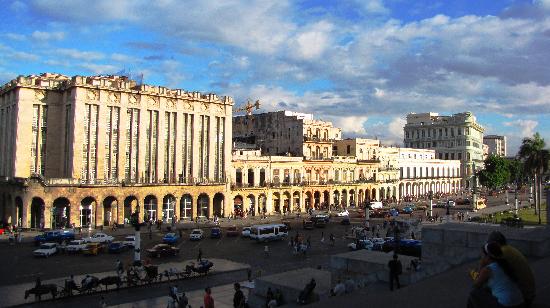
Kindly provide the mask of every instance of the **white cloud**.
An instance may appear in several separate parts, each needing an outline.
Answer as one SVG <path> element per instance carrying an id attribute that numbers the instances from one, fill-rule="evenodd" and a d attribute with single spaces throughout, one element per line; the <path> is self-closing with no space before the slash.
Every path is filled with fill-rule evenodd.
<path id="1" fill-rule="evenodd" d="M 104 58 L 104 54 L 99 52 L 91 51 L 83 51 L 75 49 L 69 49 L 61 48 L 56 50 L 55 51 L 56 55 L 62 56 L 63 57 L 67 57 L 75 60 L 92 61 L 96 60 L 100 60 Z"/>
<path id="2" fill-rule="evenodd" d="M 365 129 L 365 125 L 368 119 L 368 116 L 342 116 L 338 117 L 332 117 L 332 121 L 334 126 L 342 129 L 343 135 L 347 137 L 351 135 L 354 136 L 363 136 L 367 134 L 367 132 Z"/>
<path id="3" fill-rule="evenodd" d="M 21 34 L 13 33 L 5 33 L 7 34 L 3 35 L 9 39 L 16 41 L 22 41 L 26 40 L 26 36 Z"/>
<path id="4" fill-rule="evenodd" d="M 322 21 L 312 25 L 310 29 L 305 30 L 297 35 L 295 39 L 296 41 L 296 50 L 300 58 L 307 60 L 311 60 L 319 57 L 328 47 L 332 43 L 331 40 L 330 33 L 333 27 L 330 23 Z M 289 51 L 292 53 L 292 50 Z"/>
<path id="5" fill-rule="evenodd" d="M 89 71 L 94 74 L 115 74 L 113 73 L 119 70 L 119 68 L 118 67 L 111 65 L 103 64 L 87 63 L 83 63 L 79 65 L 79 66 L 88 71 Z"/>
<path id="6" fill-rule="evenodd" d="M 65 34 L 66 33 L 57 31 L 57 32 L 34 31 L 31 35 L 32 38 L 38 41 L 59 41 L 64 39 L 65 38 Z"/>
<path id="7" fill-rule="evenodd" d="M 514 121 L 502 123 L 506 126 L 514 128 L 518 128 L 521 134 L 519 137 L 530 137 L 535 133 L 534 129 L 538 126 L 538 122 L 534 120 L 532 120 L 519 119 Z"/>

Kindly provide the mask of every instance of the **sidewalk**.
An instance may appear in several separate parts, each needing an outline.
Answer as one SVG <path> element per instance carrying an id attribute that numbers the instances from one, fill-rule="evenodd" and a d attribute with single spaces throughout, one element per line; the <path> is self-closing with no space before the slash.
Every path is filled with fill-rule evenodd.
<path id="1" fill-rule="evenodd" d="M 34 282 L 19 284 L 0 287 L 0 296 L 1 302 L 0 306 L 11 306 L 34 302 L 34 296 L 30 296 L 26 301 L 24 298 L 24 291 L 33 288 L 35 284 Z M 214 264 L 210 272 L 212 274 L 244 270 L 249 269 L 248 265 L 223 259 L 210 259 Z M 182 262 L 175 262 L 159 264 L 158 267 L 158 272 L 160 273 L 171 268 L 183 270 L 186 264 L 193 262 L 195 260 L 187 260 Z M 54 279 L 46 280 L 42 281 L 42 284 L 56 284 L 58 288 L 64 286 L 64 281 L 70 277 L 61 277 Z M 105 272 L 89 273 L 89 275 L 95 276 L 101 279 L 101 278 L 109 276 L 118 276 L 114 270 Z M 75 275 L 74 278 L 75 282 L 79 285 L 86 275 Z M 50 299 L 50 295 L 45 295 L 43 299 Z M 164 277 L 163 282 L 168 280 Z"/>

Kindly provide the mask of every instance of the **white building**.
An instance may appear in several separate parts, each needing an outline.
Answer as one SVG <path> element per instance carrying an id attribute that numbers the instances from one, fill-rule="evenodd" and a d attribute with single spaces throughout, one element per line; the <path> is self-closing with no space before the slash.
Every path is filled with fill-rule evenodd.
<path id="1" fill-rule="evenodd" d="M 507 155 L 507 145 L 506 136 L 492 135 L 488 135 L 483 137 L 483 143 L 487 145 L 488 147 L 488 154 L 492 154 L 497 155 L 502 157 L 506 157 Z"/>

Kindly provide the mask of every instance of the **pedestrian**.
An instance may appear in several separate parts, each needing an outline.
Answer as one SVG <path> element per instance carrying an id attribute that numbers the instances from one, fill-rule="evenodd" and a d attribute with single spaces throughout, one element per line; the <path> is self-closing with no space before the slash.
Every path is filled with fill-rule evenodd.
<path id="1" fill-rule="evenodd" d="M 212 288 L 209 287 L 205 288 L 204 303 L 204 308 L 214 308 L 214 301 L 212 296 L 211 295 L 211 289 Z"/>
<path id="2" fill-rule="evenodd" d="M 116 265 L 116 272 L 118 276 L 121 276 L 124 271 L 123 265 L 121 261 L 118 259 L 117 258 Z"/>
<path id="3" fill-rule="evenodd" d="M 188 303 L 189 301 L 185 293 L 186 292 L 182 292 L 181 296 L 178 297 L 178 308 L 186 308 L 188 307 Z"/>
<path id="4" fill-rule="evenodd" d="M 334 246 L 335 244 L 335 238 L 334 234 L 331 233 L 329 237 L 331 244 L 331 246 Z"/>
<path id="5" fill-rule="evenodd" d="M 311 247 L 311 235 L 308 235 L 306 242 L 307 242 L 307 248 L 310 249 Z"/>
<path id="6" fill-rule="evenodd" d="M 264 253 L 265 257 L 269 257 L 269 247 L 270 246 L 266 245 L 264 247 Z"/>
<path id="7" fill-rule="evenodd" d="M 414 231 L 411 231 L 411 239 L 415 240 L 415 235 Z"/>
<path id="8" fill-rule="evenodd" d="M 244 308 L 246 303 L 246 299 L 241 289 L 240 288 L 240 284 L 238 283 L 234 283 L 234 287 L 235 291 L 233 299 L 233 304 L 234 308 Z"/>
<path id="9" fill-rule="evenodd" d="M 99 303 L 99 306 L 103 308 L 108 306 L 107 305 L 107 304 L 105 300 L 104 296 L 101 296 Z"/>
<path id="10" fill-rule="evenodd" d="M 183 234 L 181 229 L 178 229 L 179 238 L 182 239 Z"/>
<path id="11" fill-rule="evenodd" d="M 202 260 L 202 250 L 199 246 L 198 256 L 197 257 L 197 262 L 203 261 Z"/>
<path id="12" fill-rule="evenodd" d="M 175 301 L 179 300 L 178 299 L 178 289 L 176 285 L 174 285 L 169 288 L 169 296 Z"/>
<path id="13" fill-rule="evenodd" d="M 324 232 L 322 232 L 321 235 L 321 244 L 325 243 L 324 242 Z"/>
<path id="14" fill-rule="evenodd" d="M 390 271 L 389 276 L 390 287 L 390 291 L 393 291 L 394 281 L 395 280 L 398 290 L 400 287 L 399 276 L 402 272 L 402 265 L 400 260 L 398 260 L 398 255 L 394 253 L 393 258 L 393 259 L 388 262 L 388 266 Z"/>

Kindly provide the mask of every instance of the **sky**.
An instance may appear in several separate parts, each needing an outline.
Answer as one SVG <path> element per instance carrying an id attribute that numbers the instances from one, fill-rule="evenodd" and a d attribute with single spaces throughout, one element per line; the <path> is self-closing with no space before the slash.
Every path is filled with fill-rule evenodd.
<path id="1" fill-rule="evenodd" d="M 234 97 L 237 108 L 249 99 L 263 102 L 260 112 L 284 110 L 312 113 L 317 119 L 328 120 L 342 128 L 344 137 L 379 138 L 384 144 L 402 144 L 406 113 L 435 112 L 443 115 L 471 111 L 488 134 L 507 135 L 509 154 L 515 155 L 522 139 L 539 131 L 550 145 L 550 0 L 455 0 L 435 1 L 431 0 L 257 1 L 94 0 L 38 0 L 16 1 L 0 0 L 0 80 L 2 84 L 18 76 L 51 72 L 72 75 L 114 74 L 123 71 L 134 76 L 143 75 L 144 83 Z"/>

